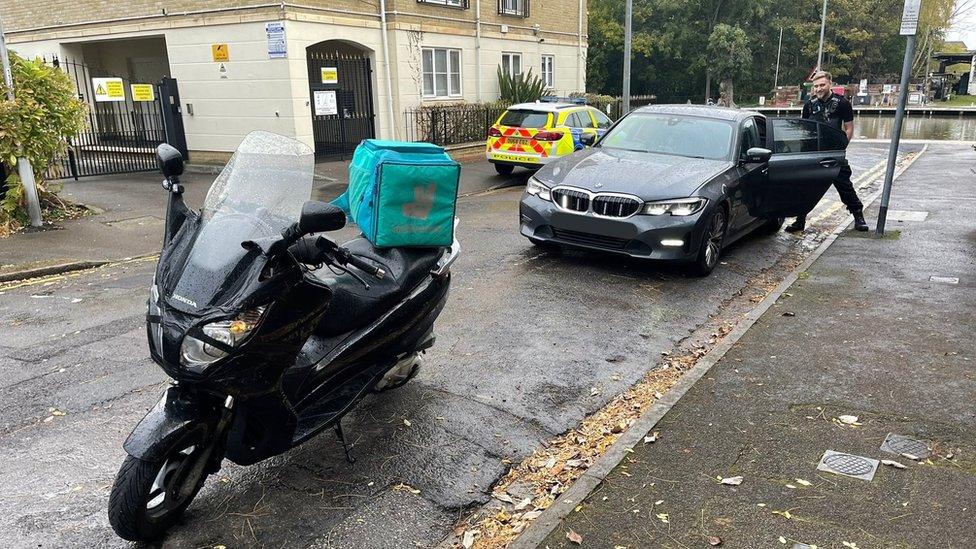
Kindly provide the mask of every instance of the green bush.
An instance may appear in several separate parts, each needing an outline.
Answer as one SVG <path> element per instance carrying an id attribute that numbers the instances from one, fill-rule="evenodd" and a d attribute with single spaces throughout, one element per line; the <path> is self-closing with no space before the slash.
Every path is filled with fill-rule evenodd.
<path id="1" fill-rule="evenodd" d="M 87 106 L 75 97 L 75 85 L 67 74 L 38 60 L 28 60 L 10 52 L 10 59 L 16 97 L 13 101 L 7 100 L 5 83 L 0 78 L 0 160 L 7 172 L 7 191 L 0 201 L 0 233 L 7 232 L 25 223 L 27 215 L 23 189 L 16 165 L 17 158 L 26 156 L 33 168 L 42 206 L 49 211 L 66 209 L 67 205 L 57 197 L 57 189 L 46 184 L 42 177 L 43 172 L 66 148 L 66 138 L 80 131 L 84 126 Z"/>
<path id="2" fill-rule="evenodd" d="M 501 101 L 510 104 L 533 102 L 541 98 L 545 89 L 545 85 L 540 77 L 532 74 L 531 69 L 526 73 L 519 73 L 513 76 L 504 71 L 500 65 L 497 68 L 497 73 L 501 95 Z"/>

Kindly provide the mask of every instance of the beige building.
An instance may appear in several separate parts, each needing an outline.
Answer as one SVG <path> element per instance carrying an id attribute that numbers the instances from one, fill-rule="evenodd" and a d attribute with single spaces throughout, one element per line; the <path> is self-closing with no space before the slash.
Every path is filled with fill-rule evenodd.
<path id="1" fill-rule="evenodd" d="M 562 95 L 585 89 L 586 0 L 299 0 L 276 2 L 253 0 L 0 0 L 0 14 L 6 27 L 9 47 L 21 55 L 69 58 L 96 68 L 99 75 L 121 76 L 131 82 L 155 82 L 165 75 L 178 80 L 187 145 L 198 160 L 226 157 L 248 131 L 261 129 L 297 137 L 325 154 L 371 135 L 381 138 L 405 138 L 405 111 L 423 106 L 496 100 L 499 96 L 496 70 L 499 65 L 509 72 L 528 71 L 542 76 L 553 92 Z"/>

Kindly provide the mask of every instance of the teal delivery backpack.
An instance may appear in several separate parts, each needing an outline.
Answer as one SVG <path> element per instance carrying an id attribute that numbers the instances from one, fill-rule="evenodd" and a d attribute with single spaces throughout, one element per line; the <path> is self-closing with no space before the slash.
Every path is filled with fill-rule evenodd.
<path id="1" fill-rule="evenodd" d="M 356 148 L 349 170 L 349 188 L 332 203 L 343 209 L 349 219 L 356 223 L 366 238 L 376 247 L 421 247 L 451 246 L 454 236 L 454 221 L 460 173 L 460 166 L 439 146 L 432 144 L 367 139 Z"/>

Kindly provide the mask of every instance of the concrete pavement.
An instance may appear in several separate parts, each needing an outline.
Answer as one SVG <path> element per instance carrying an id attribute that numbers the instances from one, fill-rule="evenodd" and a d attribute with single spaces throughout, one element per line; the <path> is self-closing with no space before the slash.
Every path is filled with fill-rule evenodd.
<path id="1" fill-rule="evenodd" d="M 656 443 L 640 444 L 540 545 L 553 548 L 579 546 L 568 538 L 570 532 L 580 536 L 583 547 L 699 547 L 720 542 L 723 547 L 968 547 L 976 545 L 976 508 L 971 497 L 976 487 L 976 359 L 972 310 L 976 309 L 976 226 L 972 223 L 976 200 L 970 171 L 976 156 L 967 146 L 931 145 L 928 152 L 897 181 L 889 217 L 889 238 L 877 239 L 846 231 L 713 368 L 652 429 L 660 434 Z M 881 465 L 869 481 L 816 470 L 827 449 L 905 465 L 905 469 Z M 922 441 L 924 445 L 909 451 L 923 460 L 884 452 L 879 449 L 890 432 Z M 724 485 L 719 479 L 742 476 L 740 485 Z M 921 455 L 928 445 L 932 456 Z"/>

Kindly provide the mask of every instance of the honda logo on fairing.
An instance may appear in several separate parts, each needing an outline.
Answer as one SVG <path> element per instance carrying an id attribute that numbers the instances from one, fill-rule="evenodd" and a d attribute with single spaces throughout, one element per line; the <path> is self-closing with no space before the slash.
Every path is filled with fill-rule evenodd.
<path id="1" fill-rule="evenodd" d="M 172 294 L 172 298 L 183 303 L 191 306 L 195 308 L 199 308 L 198 307 L 197 303 L 189 299 L 182 296 L 176 294 Z"/>

